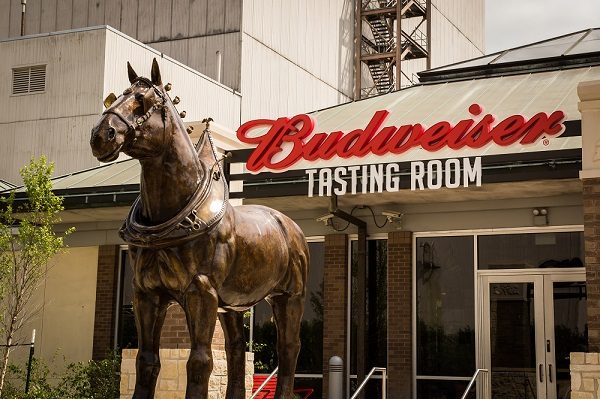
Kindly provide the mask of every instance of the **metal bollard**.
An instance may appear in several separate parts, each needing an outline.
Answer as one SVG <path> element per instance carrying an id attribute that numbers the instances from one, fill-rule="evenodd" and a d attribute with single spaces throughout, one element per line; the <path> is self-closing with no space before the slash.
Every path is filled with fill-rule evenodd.
<path id="1" fill-rule="evenodd" d="M 328 399 L 343 399 L 343 361 L 340 357 L 336 356 L 332 356 L 329 361 L 329 378 Z"/>

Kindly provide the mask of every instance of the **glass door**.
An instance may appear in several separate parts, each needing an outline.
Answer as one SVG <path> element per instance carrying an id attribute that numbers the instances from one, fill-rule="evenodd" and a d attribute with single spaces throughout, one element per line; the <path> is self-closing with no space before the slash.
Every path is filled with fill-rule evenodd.
<path id="1" fill-rule="evenodd" d="M 538 398 L 561 399 L 570 391 L 569 353 L 573 351 L 585 351 L 587 339 L 586 329 L 584 273 L 549 273 L 545 274 L 487 275 L 481 277 L 482 299 L 481 350 L 479 360 L 480 367 L 488 369 L 490 373 L 484 374 L 478 397 L 497 399 L 534 399 Z"/>

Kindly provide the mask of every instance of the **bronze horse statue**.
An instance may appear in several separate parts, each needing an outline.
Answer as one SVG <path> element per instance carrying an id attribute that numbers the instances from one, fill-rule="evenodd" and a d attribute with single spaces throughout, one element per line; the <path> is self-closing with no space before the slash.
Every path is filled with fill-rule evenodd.
<path id="1" fill-rule="evenodd" d="M 213 365 L 211 346 L 217 315 L 224 330 L 228 372 L 226 399 L 241 399 L 245 397 L 245 340 L 243 332 L 243 312 L 265 298 L 272 307 L 277 329 L 279 369 L 275 398 L 291 399 L 297 358 L 300 348 L 299 332 L 303 309 L 309 258 L 308 244 L 300 228 L 290 219 L 276 210 L 260 206 L 231 206 L 228 201 L 227 185 L 207 128 L 195 147 L 191 142 L 181 118 L 167 92 L 171 88 L 163 86 L 158 64 L 154 58 L 150 79 L 139 77 L 128 62 L 128 73 L 131 84 L 118 99 L 112 92 L 105 101 L 106 108 L 100 120 L 92 130 L 90 143 L 94 157 L 103 162 L 114 161 L 121 152 L 139 160 L 141 167 L 140 195 L 133 205 L 120 233 L 129 246 L 133 270 L 134 310 L 139 341 L 134 399 L 153 399 L 160 367 L 159 352 L 160 333 L 168 306 L 174 302 L 179 303 L 185 312 L 191 343 L 191 350 L 187 365 L 186 399 L 205 399 L 208 395 L 208 384 Z"/>

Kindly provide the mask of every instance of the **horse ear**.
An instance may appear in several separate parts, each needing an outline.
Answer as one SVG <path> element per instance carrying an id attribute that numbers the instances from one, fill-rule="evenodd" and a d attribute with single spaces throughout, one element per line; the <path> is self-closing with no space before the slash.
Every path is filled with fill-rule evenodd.
<path id="1" fill-rule="evenodd" d="M 158 86 L 162 85 L 162 81 L 159 66 L 157 61 L 155 57 L 153 60 L 151 72 L 151 80 L 153 84 Z"/>
<path id="2" fill-rule="evenodd" d="M 130 63 L 128 61 L 127 64 L 128 76 L 130 83 L 132 83 L 133 85 L 134 82 L 138 77 L 137 73 L 134 71 Z"/>

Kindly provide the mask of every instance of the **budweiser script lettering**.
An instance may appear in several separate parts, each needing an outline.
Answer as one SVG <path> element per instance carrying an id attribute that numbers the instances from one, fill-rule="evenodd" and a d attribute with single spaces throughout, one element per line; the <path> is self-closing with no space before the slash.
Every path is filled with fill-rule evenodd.
<path id="1" fill-rule="evenodd" d="M 313 161 L 339 158 L 362 157 L 368 154 L 382 155 L 389 154 L 402 154 L 414 148 L 420 147 L 427 151 L 434 152 L 446 147 L 457 150 L 467 147 L 477 149 L 492 143 L 502 147 L 518 143 L 522 145 L 532 144 L 545 137 L 559 135 L 564 129 L 563 121 L 565 116 L 563 111 L 558 110 L 551 113 L 539 112 L 529 119 L 521 115 L 512 115 L 496 123 L 496 117 L 491 114 L 483 114 L 483 108 L 478 104 L 473 104 L 467 109 L 473 117 L 459 121 L 454 125 L 446 121 L 438 122 L 427 128 L 420 124 L 383 127 L 389 114 L 387 110 L 377 111 L 364 129 L 358 129 L 348 132 L 336 131 L 329 133 L 313 133 L 316 124 L 309 115 L 300 114 L 291 118 L 283 117 L 275 120 L 267 119 L 258 119 L 244 123 L 237 131 L 237 136 L 240 141 L 257 146 L 247 160 L 247 169 L 251 172 L 258 172 L 264 168 L 277 171 L 289 168 L 301 160 Z M 268 128 L 267 132 L 261 135 L 252 135 L 252 131 L 258 128 Z M 283 156 L 275 156 L 283 151 L 283 147 L 286 143 L 291 149 Z"/>

